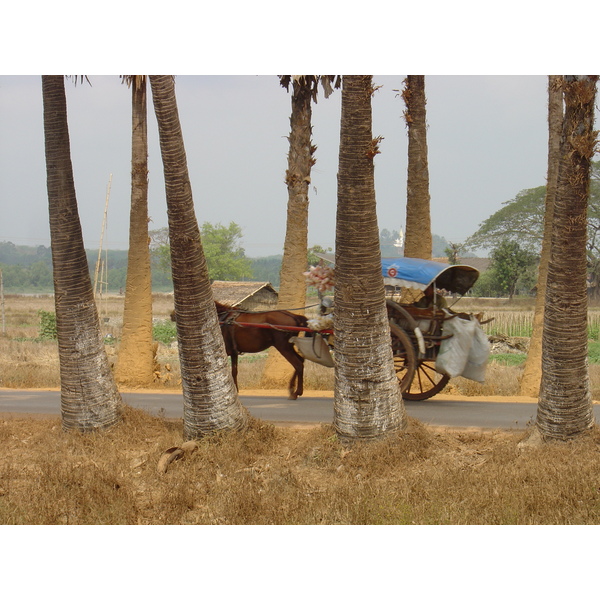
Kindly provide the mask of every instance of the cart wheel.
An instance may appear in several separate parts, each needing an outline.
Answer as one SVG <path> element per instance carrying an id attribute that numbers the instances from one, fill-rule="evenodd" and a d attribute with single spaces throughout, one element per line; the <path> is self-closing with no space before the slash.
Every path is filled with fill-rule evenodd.
<path id="1" fill-rule="evenodd" d="M 448 375 L 439 373 L 435 370 L 433 361 L 420 361 L 411 385 L 409 389 L 402 394 L 404 399 L 418 401 L 427 399 L 432 397 L 441 391 L 446 385 L 450 378 Z"/>
<path id="2" fill-rule="evenodd" d="M 415 374 L 415 370 L 417 362 L 414 348 L 410 339 L 403 329 L 394 323 L 390 321 L 391 339 L 395 370 L 399 383 L 401 392 L 404 394 L 405 390 L 409 388 Z"/>

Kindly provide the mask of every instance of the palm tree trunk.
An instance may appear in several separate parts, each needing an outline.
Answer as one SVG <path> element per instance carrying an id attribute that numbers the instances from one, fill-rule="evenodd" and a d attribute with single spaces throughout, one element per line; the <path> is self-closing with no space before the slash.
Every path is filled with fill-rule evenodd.
<path id="1" fill-rule="evenodd" d="M 278 307 L 285 309 L 293 309 L 304 307 L 306 299 L 306 282 L 303 274 L 307 269 L 309 186 L 315 148 L 311 142 L 311 116 L 312 80 L 293 79 L 292 109 L 290 121 L 291 127 L 289 139 L 288 168 L 286 174 L 286 182 L 288 193 L 286 232 L 281 270 Z M 294 370 L 276 349 L 271 348 L 263 374 L 263 384 L 287 386 Z M 304 310 L 294 311 L 303 314 Z"/>
<path id="2" fill-rule="evenodd" d="M 432 253 L 432 238 L 431 229 L 427 138 L 426 129 L 426 115 L 425 78 L 421 75 L 409 75 L 405 81 L 405 88 L 402 94 L 406 105 L 406 110 L 404 114 L 408 130 L 408 162 L 407 185 L 406 228 L 404 255 L 408 257 L 431 259 Z"/>
<path id="3" fill-rule="evenodd" d="M 148 230 L 148 178 L 147 105 L 146 80 L 145 76 L 132 76 L 130 80 L 132 89 L 132 160 L 130 220 L 128 262 L 123 321 L 123 330 L 115 376 L 119 383 L 132 386 L 146 386 L 153 382 L 155 351 L 152 336 L 152 288 Z"/>
<path id="4" fill-rule="evenodd" d="M 587 222 L 590 164 L 595 148 L 596 134 L 593 130 L 595 94 L 597 76 L 563 76 L 565 113 L 562 137 L 558 187 L 554 208 L 551 254 L 548 270 L 543 338 L 542 366 L 543 374 L 537 416 L 537 427 L 544 438 L 567 439 L 579 435 L 591 427 L 594 421 L 589 383 L 587 351 L 587 280 L 586 257 Z"/>
<path id="5" fill-rule="evenodd" d="M 158 125 L 165 180 L 175 306 L 177 318 L 177 331 L 184 401 L 184 438 L 194 439 L 216 431 L 241 429 L 247 424 L 247 413 L 239 401 L 229 365 L 215 307 L 198 225 L 195 214 L 183 139 L 176 101 L 173 76 L 150 76 L 154 104 Z"/>
<path id="6" fill-rule="evenodd" d="M 373 157 L 378 153 L 377 141 L 372 138 L 371 96 L 373 91 L 371 76 L 343 76 L 340 154 L 338 177 L 338 202 L 336 224 L 335 350 L 336 357 L 334 407 L 334 425 L 337 433 L 342 439 L 377 438 L 406 427 L 406 415 L 393 365 L 390 330 L 385 303 L 385 294 L 382 276 L 375 194 Z"/>
<path id="7" fill-rule="evenodd" d="M 78 211 L 70 152 L 66 99 L 63 76 L 42 76 L 45 146 L 50 228 L 61 384 L 61 409 L 63 429 L 87 432 L 107 428 L 119 421 L 121 398 L 115 385 L 101 335 L 99 321 L 90 278 Z"/>
<path id="8" fill-rule="evenodd" d="M 548 76 L 548 121 L 549 127 L 547 184 L 546 189 L 544 223 L 544 229 L 538 273 L 536 297 L 531 338 L 523 373 L 520 383 L 520 395 L 524 396 L 539 397 L 542 374 L 542 341 L 547 274 L 550 255 L 554 203 L 558 182 L 558 172 L 560 160 L 560 143 L 563 119 L 563 94 L 560 86 L 561 76 Z"/>

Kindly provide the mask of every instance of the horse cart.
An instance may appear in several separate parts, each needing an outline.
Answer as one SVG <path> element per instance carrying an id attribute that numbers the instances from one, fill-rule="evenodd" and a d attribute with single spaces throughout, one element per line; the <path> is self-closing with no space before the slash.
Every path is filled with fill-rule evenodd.
<path id="1" fill-rule="evenodd" d="M 478 269 L 465 265 L 449 265 L 426 260 L 400 257 L 382 260 L 382 272 L 386 289 L 386 303 L 390 326 L 391 342 L 395 368 L 403 398 L 407 400 L 424 400 L 432 397 L 441 391 L 452 377 L 460 375 L 478 381 L 483 381 L 489 350 L 488 338 L 482 331 L 477 317 L 469 313 L 458 313 L 449 309 L 441 292 L 461 297 L 473 286 L 479 275 Z M 331 330 L 324 330 L 309 336 L 291 338 L 305 358 L 333 367 L 333 361 L 328 354 L 329 349 L 335 349 L 335 342 Z M 411 294 L 422 297 L 415 302 L 406 300 Z"/>
<path id="2" fill-rule="evenodd" d="M 459 375 L 482 382 L 489 351 L 489 343 L 476 317 L 468 313 L 457 313 L 447 308 L 445 299 L 439 292 L 462 296 L 472 287 L 480 274 L 475 268 L 464 265 L 449 265 L 421 259 L 397 258 L 382 260 L 382 272 L 387 292 L 386 299 L 395 369 L 403 398 L 407 400 L 425 400 L 440 392 L 451 378 Z M 334 366 L 335 344 L 332 316 L 325 314 L 333 307 L 322 300 L 319 318 L 310 319 L 284 310 L 249 312 L 215 303 L 227 352 L 231 358 L 233 378 L 237 386 L 237 356 L 247 352 L 259 352 L 271 346 L 275 346 L 294 368 L 294 373 L 289 383 L 289 398 L 294 399 L 303 394 L 303 358 L 330 367 Z M 422 297 L 415 302 L 406 300 L 406 290 L 415 292 Z M 326 279 L 332 286 L 333 270 L 327 266 Z"/>

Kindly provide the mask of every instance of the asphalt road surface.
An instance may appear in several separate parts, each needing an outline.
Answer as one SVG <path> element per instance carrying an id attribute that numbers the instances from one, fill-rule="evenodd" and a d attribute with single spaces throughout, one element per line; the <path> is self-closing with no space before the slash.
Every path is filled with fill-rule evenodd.
<path id="1" fill-rule="evenodd" d="M 512 429 L 519 430 L 527 428 L 535 419 L 537 407 L 535 402 L 517 402 L 462 400 L 447 399 L 438 397 L 420 402 L 404 402 L 408 415 L 428 425 L 458 428 Z M 306 395 L 293 402 L 282 396 L 251 396 L 241 394 L 240 399 L 254 417 L 280 424 L 302 424 L 331 423 L 333 419 L 333 398 Z M 60 415 L 60 392 L 54 391 L 0 389 L 0 414 L 19 416 L 25 414 Z M 161 415 L 167 418 L 183 418 L 183 400 L 180 394 L 166 394 L 158 392 L 141 393 L 122 393 L 123 401 L 134 407 L 143 409 L 154 415 Z M 599 407 L 595 405 L 596 419 L 600 420 Z"/>

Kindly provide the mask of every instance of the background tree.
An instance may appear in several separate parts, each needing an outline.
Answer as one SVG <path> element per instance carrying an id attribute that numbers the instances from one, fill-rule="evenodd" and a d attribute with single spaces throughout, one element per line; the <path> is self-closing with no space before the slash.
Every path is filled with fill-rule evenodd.
<path id="1" fill-rule="evenodd" d="M 378 153 L 377 140 L 372 135 L 371 96 L 373 92 L 372 76 L 344 76 L 343 81 L 336 228 L 336 246 L 335 263 L 336 275 L 334 320 L 336 356 L 334 396 L 334 424 L 336 432 L 342 439 L 377 438 L 406 427 L 406 415 L 394 369 L 381 266 L 375 195 L 373 158 Z"/>
<path id="2" fill-rule="evenodd" d="M 494 249 L 505 241 L 516 241 L 525 249 L 533 251 L 539 251 L 543 237 L 546 190 L 546 185 L 531 189 L 521 190 L 514 199 L 504 202 L 502 208 L 490 216 L 479 226 L 478 230 L 465 241 L 464 247 L 472 250 L 480 248 L 485 249 Z"/>
<path id="3" fill-rule="evenodd" d="M 408 130 L 408 164 L 407 187 L 406 220 L 406 233 L 404 249 L 404 256 L 417 258 L 430 259 L 432 255 L 432 239 L 431 228 L 427 136 L 426 113 L 425 78 L 421 75 L 409 75 L 404 82 L 405 86 L 402 94 L 406 107 L 404 114 Z"/>
<path id="4" fill-rule="evenodd" d="M 119 421 L 121 400 L 112 375 L 102 339 L 83 240 L 74 183 L 67 116 L 67 107 L 63 76 L 42 76 L 45 148 L 55 304 L 61 384 L 61 412 L 63 429 L 85 432 L 107 428 Z"/>
<path id="5" fill-rule="evenodd" d="M 177 319 L 177 333 L 184 402 L 184 438 L 194 439 L 215 431 L 241 429 L 247 424 L 247 414 L 238 397 L 229 366 L 211 289 L 208 270 L 195 213 L 184 145 L 172 76 L 150 76 L 154 104 L 158 125 L 165 180 L 175 307 Z"/>
<path id="6" fill-rule="evenodd" d="M 312 143 L 312 101 L 317 101 L 318 87 L 321 83 L 326 98 L 333 92 L 333 86 L 339 87 L 339 79 L 334 76 L 302 75 L 285 75 L 279 77 L 281 85 L 288 91 L 291 83 L 292 89 L 288 165 L 285 178 L 288 194 L 286 229 L 278 295 L 278 307 L 303 314 L 306 301 L 306 283 L 303 273 L 307 270 L 309 187 L 316 148 Z M 269 351 L 263 374 L 263 385 L 286 385 L 293 371 L 287 361 L 274 348 Z"/>
<path id="7" fill-rule="evenodd" d="M 252 261 L 245 256 L 245 251 L 240 244 L 242 233 L 241 227 L 232 221 L 227 227 L 220 224 L 214 225 L 205 221 L 201 228 L 202 245 L 209 273 L 209 279 L 214 280 L 231 280 L 250 279 L 252 275 Z M 162 271 L 171 271 L 171 253 L 168 228 L 150 231 L 151 239 L 151 251 L 158 268 Z"/>
<path id="8" fill-rule="evenodd" d="M 560 76 L 548 76 L 548 123 L 549 129 L 547 182 L 545 198 L 545 204 L 543 237 L 538 271 L 536 296 L 532 331 L 527 355 L 520 383 L 520 395 L 535 397 L 539 396 L 542 374 L 541 364 L 542 354 L 542 343 L 547 274 L 550 255 L 554 202 L 557 190 L 560 159 L 560 146 L 563 118 L 563 102 Z"/>
<path id="9" fill-rule="evenodd" d="M 132 144 L 131 199 L 128 258 L 123 319 L 123 328 L 115 374 L 118 383 L 134 386 L 145 386 L 153 383 L 156 348 L 152 334 L 152 283 L 148 228 L 148 160 L 146 76 L 136 75 L 123 78 L 132 90 Z"/>
<path id="10" fill-rule="evenodd" d="M 537 256 L 533 253 L 527 250 L 521 248 L 517 242 L 505 240 L 491 252 L 491 263 L 490 270 L 492 271 L 497 288 L 503 293 L 507 294 L 511 300 L 516 292 L 519 282 L 523 282 L 527 278 L 528 270 L 530 275 L 528 279 L 531 287 L 533 284 L 531 269 L 537 262 Z"/>
<path id="11" fill-rule="evenodd" d="M 593 425 L 594 419 L 589 383 L 587 336 L 587 288 L 586 245 L 590 162 L 596 148 L 596 133 L 593 128 L 597 76 L 563 76 L 563 86 L 565 109 L 563 124 L 557 194 L 555 198 L 550 261 L 548 267 L 544 321 L 542 363 L 542 381 L 536 421 L 537 428 L 545 439 L 568 439 L 580 435 Z"/>
<path id="12" fill-rule="evenodd" d="M 252 271 L 251 281 L 259 281 L 263 282 L 268 281 L 275 287 L 279 287 L 279 281 L 282 257 L 281 255 L 273 255 L 265 257 L 250 259 Z"/>
<path id="13" fill-rule="evenodd" d="M 480 225 L 477 231 L 465 241 L 465 247 L 470 250 L 483 249 L 493 249 L 505 240 L 518 241 L 521 247 L 540 253 L 544 233 L 547 189 L 545 185 L 539 187 L 521 190 L 514 199 L 504 202 L 502 208 L 493 214 Z M 590 166 L 590 178 L 588 212 L 588 254 L 596 258 L 600 253 L 600 192 L 600 161 L 591 161 Z M 557 118 L 562 129 L 562 108 L 558 107 L 560 113 Z M 555 89 L 553 94 L 561 94 L 560 88 L 557 93 Z M 553 103 L 558 102 L 554 98 Z"/>
<path id="14" fill-rule="evenodd" d="M 461 258 L 461 254 L 464 248 L 464 244 L 453 243 L 449 242 L 447 247 L 445 248 L 444 252 L 448 259 L 450 265 L 456 265 L 460 263 Z"/>
<path id="15" fill-rule="evenodd" d="M 227 227 L 220 224 L 215 226 L 205 221 L 201 228 L 201 235 L 203 242 L 203 246 L 209 270 L 209 277 L 214 280 L 240 280 L 252 278 L 251 261 L 245 256 L 245 252 L 240 243 L 242 236 L 242 228 L 232 221 Z"/>
<path id="16" fill-rule="evenodd" d="M 465 241 L 465 247 L 473 250 L 479 248 L 493 249 L 505 240 L 517 241 L 522 248 L 540 253 L 544 236 L 546 201 L 547 193 L 546 186 L 523 190 L 512 200 L 505 202 L 502 208 L 483 222 L 478 230 Z M 591 161 L 587 227 L 587 248 L 586 252 L 588 273 L 590 280 L 590 295 L 597 298 L 600 293 L 600 161 Z M 551 187 L 548 192 L 552 194 Z"/>
<path id="17" fill-rule="evenodd" d="M 167 226 L 159 229 L 149 230 L 149 236 L 150 240 L 149 244 L 151 264 L 157 272 L 168 277 L 171 282 L 171 259 L 170 254 L 169 231 Z"/>

